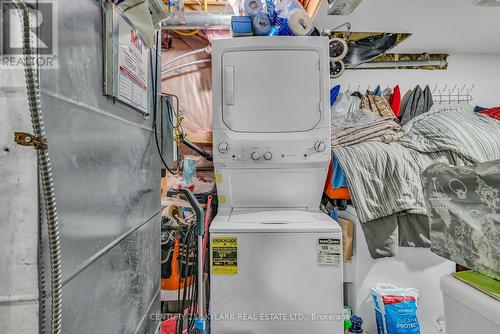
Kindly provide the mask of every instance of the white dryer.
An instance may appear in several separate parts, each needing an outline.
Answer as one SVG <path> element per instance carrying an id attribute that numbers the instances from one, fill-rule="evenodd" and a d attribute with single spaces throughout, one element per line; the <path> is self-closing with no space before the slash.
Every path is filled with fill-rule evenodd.
<path id="1" fill-rule="evenodd" d="M 252 37 L 214 41 L 212 54 L 214 162 L 218 193 L 219 211 L 210 228 L 211 283 L 210 296 L 211 331 L 215 334 L 256 333 L 302 333 L 342 333 L 343 290 L 341 229 L 335 221 L 318 210 L 331 154 L 330 144 L 329 72 L 328 39 L 320 37 Z"/>

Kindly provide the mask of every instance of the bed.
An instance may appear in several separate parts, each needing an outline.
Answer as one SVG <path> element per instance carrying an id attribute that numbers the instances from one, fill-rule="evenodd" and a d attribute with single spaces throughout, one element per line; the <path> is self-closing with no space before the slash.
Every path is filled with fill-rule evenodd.
<path id="1" fill-rule="evenodd" d="M 398 246 L 431 247 L 430 232 L 420 174 L 428 167 L 439 162 L 456 166 L 465 166 L 500 159 L 500 122 L 490 117 L 474 112 L 471 105 L 463 104 L 435 104 L 430 110 L 408 121 L 400 130 L 395 141 L 388 143 L 377 141 L 367 141 L 348 146 L 333 146 L 332 151 L 338 160 L 347 180 L 350 196 L 363 229 L 370 253 L 373 258 L 396 256 Z"/>

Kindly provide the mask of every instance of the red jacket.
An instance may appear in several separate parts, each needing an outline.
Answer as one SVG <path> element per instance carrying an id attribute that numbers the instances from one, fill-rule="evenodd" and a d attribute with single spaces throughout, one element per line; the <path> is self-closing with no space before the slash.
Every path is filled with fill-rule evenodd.
<path id="1" fill-rule="evenodd" d="M 498 120 L 500 120 L 500 107 L 495 107 L 497 108 L 492 108 L 481 111 L 480 113 L 485 114 L 489 116 Z"/>
<path id="2" fill-rule="evenodd" d="M 396 118 L 399 116 L 401 100 L 401 94 L 399 85 L 396 85 L 393 92 L 390 97 L 390 101 L 389 101 L 393 112 Z"/>

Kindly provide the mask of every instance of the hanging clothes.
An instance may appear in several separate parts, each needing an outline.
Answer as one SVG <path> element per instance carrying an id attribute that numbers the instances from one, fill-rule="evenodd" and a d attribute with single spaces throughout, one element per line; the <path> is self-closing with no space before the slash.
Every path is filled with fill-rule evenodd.
<path id="1" fill-rule="evenodd" d="M 355 119 L 351 116 L 359 109 L 361 101 L 358 97 L 346 95 L 341 93 L 338 96 L 335 103 L 332 107 L 331 120 L 331 124 L 332 128 L 339 128 L 344 127 L 348 125 L 357 125 L 352 123 L 357 123 L 361 121 L 366 123 L 364 119 L 362 120 L 355 118 Z"/>
<path id="2" fill-rule="evenodd" d="M 489 116 L 497 120 L 500 120 L 500 107 L 497 107 L 495 108 L 486 109 L 479 112 L 482 114 L 484 114 Z"/>
<path id="3" fill-rule="evenodd" d="M 407 99 L 405 104 L 403 105 L 399 115 L 400 122 L 402 125 L 409 121 L 413 116 L 413 114 L 417 112 L 417 110 L 423 111 L 423 106 L 418 106 L 418 102 L 421 100 L 423 102 L 420 98 L 422 94 L 422 89 L 418 84 L 411 92 Z"/>
<path id="4" fill-rule="evenodd" d="M 407 103 L 402 108 L 399 115 L 400 123 L 402 125 L 406 124 L 410 120 L 415 117 L 421 114 L 428 112 L 431 108 L 433 104 L 432 93 L 428 85 L 423 91 L 420 86 L 417 86 L 412 92 L 409 97 Z"/>
<path id="5" fill-rule="evenodd" d="M 399 85 L 396 85 L 393 91 L 393 92 L 390 96 L 389 102 L 396 118 L 399 116 L 401 101 L 401 94 Z"/>
<path id="6" fill-rule="evenodd" d="M 362 98 L 361 103 L 361 107 L 372 111 L 380 116 L 385 117 L 390 117 L 395 118 L 395 115 L 386 99 L 380 96 L 367 95 Z"/>
<path id="7" fill-rule="evenodd" d="M 434 103 L 433 98 L 432 92 L 429 86 L 427 84 L 426 86 L 423 93 L 424 103 L 424 112 L 428 112 L 432 107 Z"/>
<path id="8" fill-rule="evenodd" d="M 389 102 L 390 105 L 390 97 L 392 96 L 393 92 L 394 91 L 390 88 L 385 88 L 387 89 L 383 90 L 381 95 L 385 100 Z"/>
<path id="9" fill-rule="evenodd" d="M 342 170 L 339 163 L 337 158 L 336 158 L 335 154 L 332 154 L 332 167 L 333 171 L 332 176 L 332 186 L 334 189 L 345 188 L 347 187 L 347 181 L 345 175 Z"/>
<path id="10" fill-rule="evenodd" d="M 334 199 L 341 200 L 347 200 L 351 199 L 348 188 L 347 187 L 343 187 L 335 189 L 332 185 L 333 169 L 332 163 L 331 163 L 328 171 L 327 178 L 324 189 L 324 193 L 330 198 L 336 200 Z M 343 173 L 341 169 L 340 169 L 340 170 L 343 176 Z"/>
<path id="11" fill-rule="evenodd" d="M 363 95 L 359 92 L 358 91 L 354 92 L 350 95 L 356 97 L 360 99 L 362 99 Z"/>
<path id="12" fill-rule="evenodd" d="M 330 91 L 330 106 L 333 106 L 340 92 L 340 85 L 335 85 Z"/>
<path id="13" fill-rule="evenodd" d="M 332 154 L 332 160 L 330 164 L 327 180 L 324 191 L 331 199 L 351 199 L 347 188 L 347 183 L 345 175 L 342 170 L 334 154 Z M 332 108 L 339 97 L 340 91 L 340 85 L 337 85 L 330 90 L 330 102 Z M 359 101 L 354 97 L 352 97 L 353 103 L 351 107 L 355 108 L 359 105 Z M 334 123 L 334 115 L 332 112 L 332 123 Z"/>
<path id="14" fill-rule="evenodd" d="M 409 100 L 413 93 L 413 90 L 408 90 L 403 96 L 401 99 L 400 108 L 398 116 L 398 118 L 401 118 L 402 114 L 405 109 L 407 105 Z"/>

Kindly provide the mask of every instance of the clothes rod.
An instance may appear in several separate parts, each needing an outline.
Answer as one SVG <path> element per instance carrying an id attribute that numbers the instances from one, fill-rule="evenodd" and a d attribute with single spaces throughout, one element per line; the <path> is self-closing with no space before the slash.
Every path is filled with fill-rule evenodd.
<path id="1" fill-rule="evenodd" d="M 202 12 L 185 12 L 182 17 L 175 15 L 171 16 L 162 22 L 162 29 L 168 30 L 197 29 L 210 29 L 214 30 L 219 29 L 229 29 L 231 21 L 231 15 L 226 13 Z"/>
<path id="2" fill-rule="evenodd" d="M 374 62 L 370 62 L 364 63 L 352 68 L 355 69 L 360 69 L 381 68 L 407 67 L 418 67 L 433 66 L 437 66 L 442 68 L 446 67 L 447 63 L 445 60 L 430 60 L 428 61 L 394 61 Z"/>

